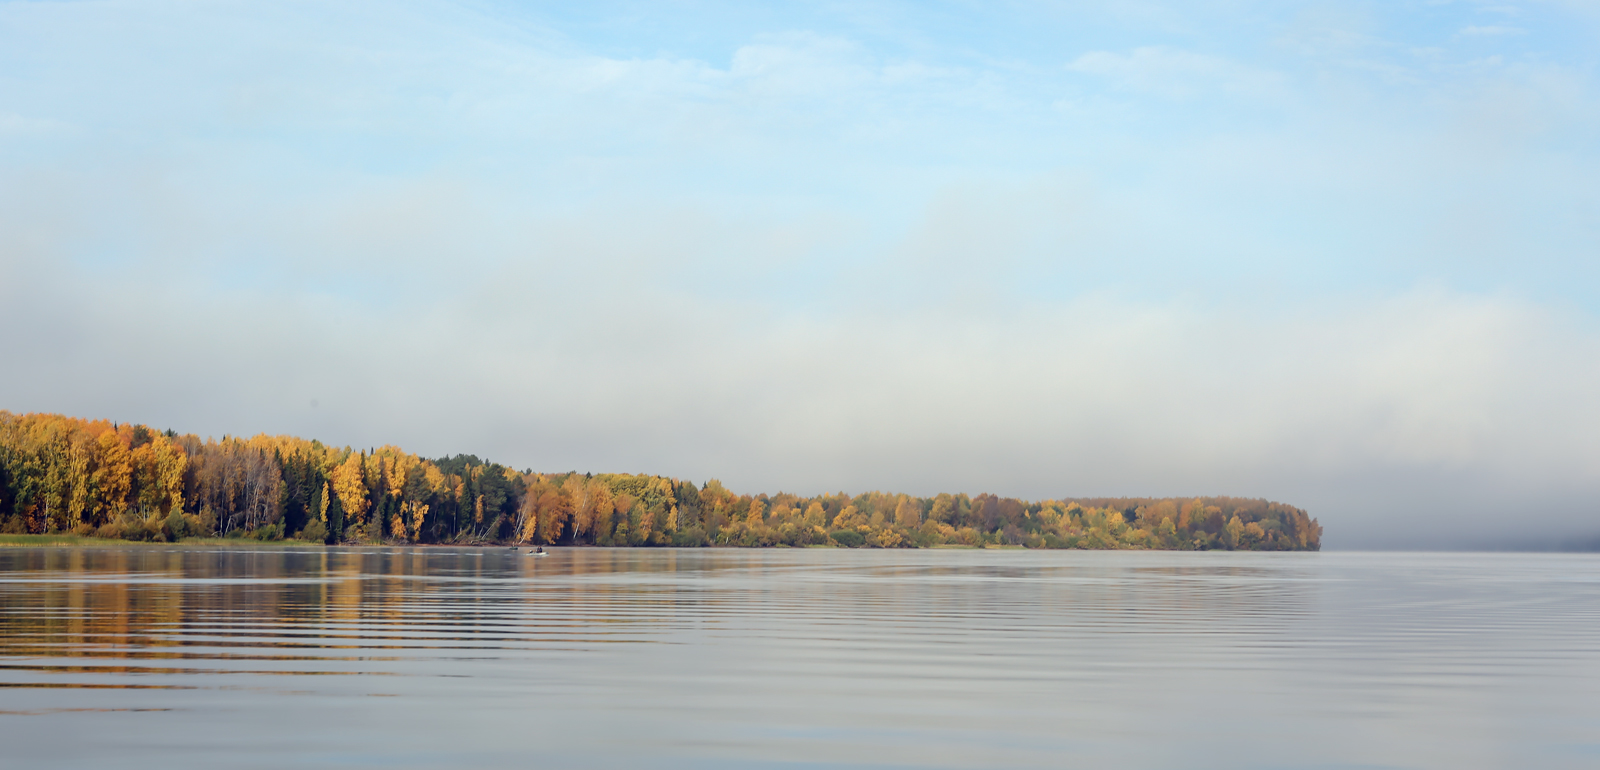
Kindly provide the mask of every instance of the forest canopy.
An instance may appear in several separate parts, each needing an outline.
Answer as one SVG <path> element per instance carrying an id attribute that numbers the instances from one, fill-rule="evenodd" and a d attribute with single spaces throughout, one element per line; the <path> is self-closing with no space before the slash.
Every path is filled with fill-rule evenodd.
<path id="1" fill-rule="evenodd" d="M 0 411 L 0 533 L 63 533 L 135 540 L 176 540 L 187 537 L 291 538 L 321 543 L 552 544 L 619 546 L 790 546 L 901 547 L 1012 545 L 1045 548 L 1208 550 L 1319 550 L 1321 525 L 1299 508 L 1267 500 L 1229 497 L 1157 498 L 1067 498 L 1034 502 L 985 494 L 940 494 L 930 498 L 876 491 L 855 495 L 738 494 L 713 479 L 702 484 L 655 475 L 521 472 L 468 454 L 427 460 L 389 445 L 362 451 L 289 436 L 201 438 L 132 424 Z"/>

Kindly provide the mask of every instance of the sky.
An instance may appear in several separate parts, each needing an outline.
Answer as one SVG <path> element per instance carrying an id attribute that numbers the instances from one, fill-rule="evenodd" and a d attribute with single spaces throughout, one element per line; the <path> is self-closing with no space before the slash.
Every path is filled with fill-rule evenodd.
<path id="1" fill-rule="evenodd" d="M 987 492 L 1027 498 L 1228 494 L 1289 502 L 1322 520 L 1327 548 L 1600 547 L 1600 2 L 813 2 L 280 2 L 0 2 L 0 408 L 136 422 L 202 435 L 294 434 L 359 447 L 393 444 L 429 457 L 469 452 L 525 470 L 659 473 L 749 492 Z"/>

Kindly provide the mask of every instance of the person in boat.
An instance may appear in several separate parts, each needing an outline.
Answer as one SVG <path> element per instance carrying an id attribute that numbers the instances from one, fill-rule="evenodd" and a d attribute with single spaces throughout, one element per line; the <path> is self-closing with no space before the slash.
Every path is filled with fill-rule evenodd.
<path id="1" fill-rule="evenodd" d="M 537 546 L 534 552 L 537 555 L 541 555 L 545 553 L 544 549 L 541 546 Z"/>

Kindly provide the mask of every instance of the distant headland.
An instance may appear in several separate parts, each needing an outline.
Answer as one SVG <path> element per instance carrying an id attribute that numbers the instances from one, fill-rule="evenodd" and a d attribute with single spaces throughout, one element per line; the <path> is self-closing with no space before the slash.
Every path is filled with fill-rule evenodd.
<path id="1" fill-rule="evenodd" d="M 1020 546 L 1037 548 L 1202 550 L 1319 550 L 1322 527 L 1302 509 L 1268 500 L 1227 497 L 1165 498 L 1070 498 L 1032 502 L 992 495 L 942 494 L 929 498 L 879 492 L 852 495 L 736 494 L 714 479 L 701 485 L 656 475 L 521 472 L 468 454 L 429 460 L 388 445 L 364 452 L 285 435 L 213 440 L 131 424 L 44 414 L 15 414 L 0 410 L 0 534 L 61 534 L 140 541 L 222 537 L 326 543 L 493 544 L 556 544 L 618 546 L 838 546 L 849 547 Z"/>

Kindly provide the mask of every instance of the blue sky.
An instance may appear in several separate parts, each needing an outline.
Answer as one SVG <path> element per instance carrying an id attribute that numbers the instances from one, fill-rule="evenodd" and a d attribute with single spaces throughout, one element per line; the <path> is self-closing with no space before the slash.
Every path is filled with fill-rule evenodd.
<path id="1" fill-rule="evenodd" d="M 290 432 L 358 445 L 397 443 L 427 454 L 478 452 L 524 468 L 661 472 L 753 490 L 991 491 L 1022 496 L 1219 493 L 1269 496 L 1308 507 L 1344 547 L 1600 535 L 1600 269 L 1600 105 L 1594 84 L 1600 4 L 1550 3 L 482 3 L 0 2 L 0 320 L 15 342 L 0 378 L 0 407 L 145 421 L 204 434 Z"/>

